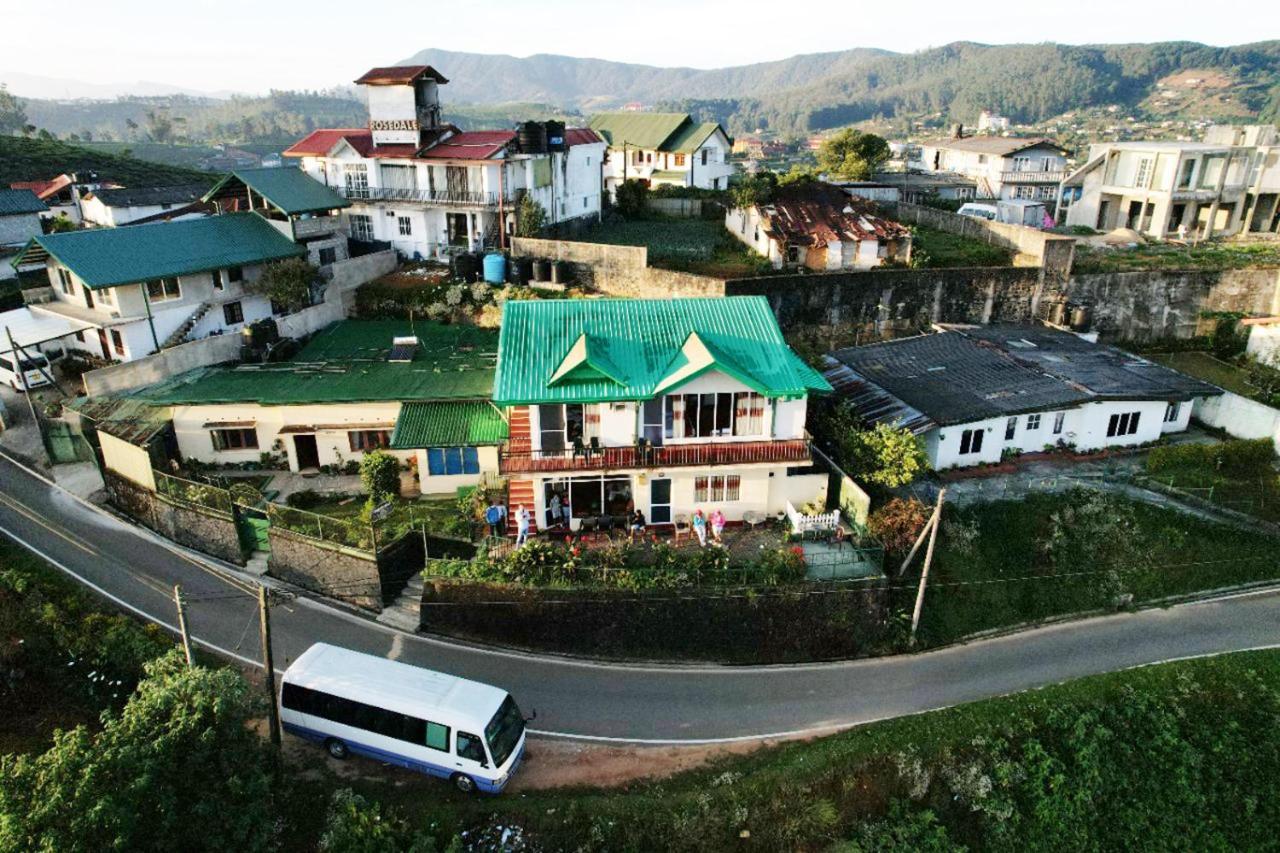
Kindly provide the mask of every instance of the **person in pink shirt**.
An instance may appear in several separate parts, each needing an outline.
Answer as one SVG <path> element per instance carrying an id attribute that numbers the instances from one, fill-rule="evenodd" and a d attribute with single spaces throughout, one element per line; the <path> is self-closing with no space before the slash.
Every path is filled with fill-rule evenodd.
<path id="1" fill-rule="evenodd" d="M 709 519 L 713 541 L 718 544 L 722 544 L 722 536 L 726 521 L 722 512 L 717 507 L 711 514 Z"/>

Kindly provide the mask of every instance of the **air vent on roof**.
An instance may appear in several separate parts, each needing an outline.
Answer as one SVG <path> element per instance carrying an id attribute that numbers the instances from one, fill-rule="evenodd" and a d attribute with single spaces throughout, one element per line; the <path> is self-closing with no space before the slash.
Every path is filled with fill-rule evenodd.
<path id="1" fill-rule="evenodd" d="M 928 372 L 938 372 L 947 370 L 945 366 L 935 366 L 927 368 Z"/>
<path id="2" fill-rule="evenodd" d="M 1025 339 L 1021 339 L 1017 340 L 1012 340 L 1008 341 L 1008 346 L 1023 349 L 1035 348 L 1036 344 Z"/>
<path id="3" fill-rule="evenodd" d="M 393 338 L 393 344 L 388 357 L 388 362 L 404 363 L 411 362 L 419 345 L 419 339 L 415 336 L 398 336 Z"/>

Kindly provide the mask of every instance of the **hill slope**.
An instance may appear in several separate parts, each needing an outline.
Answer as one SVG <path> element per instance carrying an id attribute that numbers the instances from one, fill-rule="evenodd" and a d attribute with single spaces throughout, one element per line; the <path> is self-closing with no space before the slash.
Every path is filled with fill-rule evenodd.
<path id="1" fill-rule="evenodd" d="M 1210 72 L 1228 81 L 1226 101 L 1217 98 L 1216 117 L 1280 114 L 1280 42 L 1274 41 L 1221 49 L 1187 42 L 1103 46 L 954 44 L 906 55 L 867 49 L 799 56 L 780 61 L 713 70 L 666 68 L 548 55 L 521 58 L 427 49 L 401 61 L 432 64 L 452 80 L 444 90 L 446 100 L 475 101 L 541 100 L 588 110 L 617 106 L 630 101 L 688 109 L 728 123 L 734 131 L 766 126 L 784 132 L 802 132 L 842 125 L 876 116 L 949 114 L 971 122 L 982 108 L 992 108 L 1020 121 L 1038 121 L 1072 109 L 1115 104 L 1136 109 L 1159 91 L 1161 80 L 1184 71 Z M 1163 114 L 1177 114 L 1181 108 L 1176 100 L 1163 103 Z M 1194 98 L 1184 109 L 1197 109 Z"/>
<path id="2" fill-rule="evenodd" d="M 11 182 L 48 179 L 64 172 L 78 172 L 82 177 L 89 172 L 95 172 L 100 179 L 116 181 L 122 185 L 136 187 L 203 183 L 212 185 L 217 176 L 211 173 L 150 162 L 110 153 L 95 151 L 61 142 L 0 136 L 0 186 L 7 187 Z"/>

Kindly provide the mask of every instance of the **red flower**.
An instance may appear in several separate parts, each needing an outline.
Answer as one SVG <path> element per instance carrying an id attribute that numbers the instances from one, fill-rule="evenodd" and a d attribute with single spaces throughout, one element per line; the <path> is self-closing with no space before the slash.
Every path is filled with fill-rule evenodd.
<path id="1" fill-rule="evenodd" d="M 800 546 L 792 546 L 791 551 L 794 555 L 803 557 L 804 553 L 804 549 Z"/>

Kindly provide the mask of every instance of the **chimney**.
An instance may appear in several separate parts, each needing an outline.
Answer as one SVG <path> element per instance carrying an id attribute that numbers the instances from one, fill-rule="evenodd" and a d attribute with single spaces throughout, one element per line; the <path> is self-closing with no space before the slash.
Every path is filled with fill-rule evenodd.
<path id="1" fill-rule="evenodd" d="M 957 123 L 952 126 L 952 139 L 960 139 L 964 138 L 964 131 L 963 124 Z"/>

